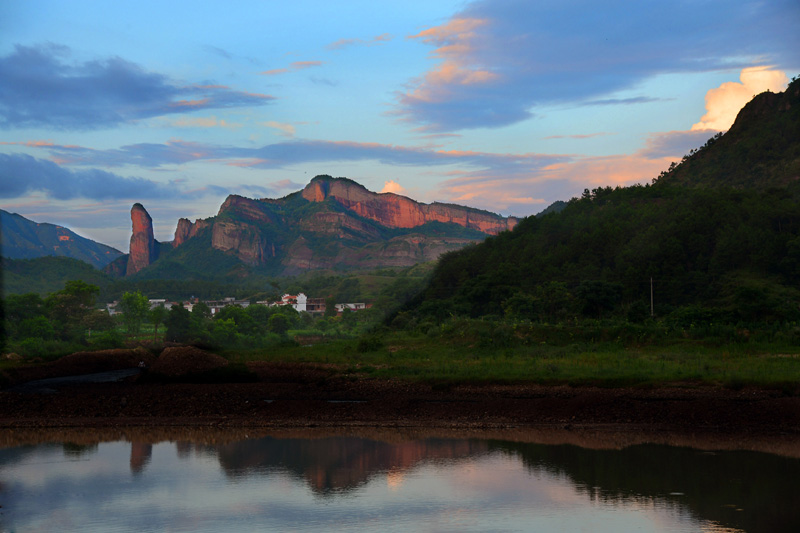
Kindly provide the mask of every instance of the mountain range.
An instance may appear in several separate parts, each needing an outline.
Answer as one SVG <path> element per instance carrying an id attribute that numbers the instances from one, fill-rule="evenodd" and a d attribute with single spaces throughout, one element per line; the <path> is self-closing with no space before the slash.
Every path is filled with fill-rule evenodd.
<path id="1" fill-rule="evenodd" d="M 2 256 L 11 259 L 31 259 L 49 256 L 67 257 L 80 260 L 90 264 L 96 268 L 102 268 L 123 254 L 119 250 L 83 237 L 64 227 L 55 224 L 35 222 L 15 213 L 0 210 L 0 223 L 2 239 Z"/>
<path id="2" fill-rule="evenodd" d="M 178 221 L 174 239 L 163 244 L 154 239 L 152 219 L 143 205 L 136 203 L 131 210 L 132 234 L 129 254 L 123 255 L 106 267 L 105 272 L 115 276 L 134 276 L 138 279 L 203 279 L 245 276 L 252 270 L 278 276 L 294 275 L 313 270 L 358 270 L 388 267 L 404 267 L 435 260 L 443 254 L 483 240 L 488 236 L 512 229 L 519 221 L 482 210 L 445 203 L 424 204 L 394 193 L 374 193 L 352 180 L 324 175 L 316 177 L 302 190 L 279 199 L 253 199 L 231 194 L 225 201 L 216 216 L 193 221 L 183 218 Z"/>

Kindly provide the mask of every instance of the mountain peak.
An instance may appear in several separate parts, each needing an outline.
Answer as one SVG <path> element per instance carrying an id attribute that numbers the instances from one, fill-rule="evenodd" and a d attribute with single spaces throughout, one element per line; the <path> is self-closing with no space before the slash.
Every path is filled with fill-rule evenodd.
<path id="1" fill-rule="evenodd" d="M 715 135 L 705 145 L 685 156 L 680 164 L 663 173 L 657 182 L 707 188 L 728 187 L 744 189 L 761 189 L 785 186 L 800 179 L 800 78 L 795 78 L 783 93 L 764 92 L 756 96 L 740 110 L 734 123 L 726 133 Z"/>
<path id="2" fill-rule="evenodd" d="M 132 233 L 130 244 L 129 256 L 126 271 L 126 275 L 131 275 L 136 273 L 148 266 L 157 258 L 158 252 L 157 244 L 154 238 L 152 218 L 142 204 L 136 202 L 131 209 Z"/>

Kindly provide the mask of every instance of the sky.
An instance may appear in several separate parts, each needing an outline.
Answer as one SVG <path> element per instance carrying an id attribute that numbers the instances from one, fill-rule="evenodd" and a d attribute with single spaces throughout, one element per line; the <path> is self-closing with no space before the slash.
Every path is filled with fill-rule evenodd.
<path id="1" fill-rule="evenodd" d="M 374 192 L 395 192 L 422 202 L 450 202 L 520 217 L 535 214 L 557 200 L 568 200 L 588 188 L 647 183 L 681 157 L 733 123 L 738 110 L 757 93 L 782 91 L 800 71 L 800 2 L 794 0 L 595 1 L 591 0 L 377 1 L 171 1 L 5 0 L 0 3 L 0 207 L 36 221 L 64 225 L 82 235 L 127 252 L 131 229 L 130 206 L 140 201 L 153 217 L 157 240 L 171 241 L 178 219 L 213 217 L 228 194 L 276 199 L 301 189 L 317 174 L 351 178 Z"/>

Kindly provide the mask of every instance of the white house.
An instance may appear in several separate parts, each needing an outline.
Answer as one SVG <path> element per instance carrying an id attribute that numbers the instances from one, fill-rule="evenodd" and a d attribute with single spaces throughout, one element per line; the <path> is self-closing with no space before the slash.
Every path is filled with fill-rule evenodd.
<path id="1" fill-rule="evenodd" d="M 288 305 L 292 306 L 295 310 L 299 312 L 303 312 L 307 310 L 306 307 L 308 299 L 304 293 L 299 293 L 296 295 L 284 294 L 280 300 L 269 304 L 271 307 Z"/>

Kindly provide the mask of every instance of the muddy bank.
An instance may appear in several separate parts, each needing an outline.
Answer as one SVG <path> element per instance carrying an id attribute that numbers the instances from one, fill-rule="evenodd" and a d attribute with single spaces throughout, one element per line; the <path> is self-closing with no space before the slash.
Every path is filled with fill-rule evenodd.
<path id="1" fill-rule="evenodd" d="M 713 434 L 743 439 L 778 436 L 791 447 L 800 437 L 800 399 L 778 390 L 747 388 L 733 390 L 720 387 L 686 385 L 657 388 L 617 388 L 546 386 L 533 384 L 433 386 L 429 384 L 357 378 L 338 374 L 321 365 L 256 363 L 249 365 L 256 381 L 247 383 L 199 384 L 149 381 L 133 375 L 121 381 L 77 383 L 69 380 L 52 384 L 46 392 L 32 392 L 13 388 L 0 391 L 0 428 L 40 428 L 199 427 L 284 429 L 289 428 L 356 428 L 423 429 L 436 431 L 554 429 L 570 432 L 600 429 L 604 431 L 643 432 L 649 435 L 676 435 Z M 43 377 L 28 369 L 25 377 Z M 52 369 L 40 371 L 53 378 Z"/>

